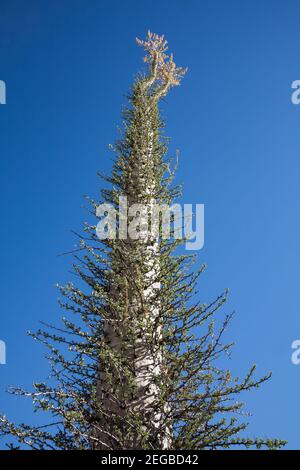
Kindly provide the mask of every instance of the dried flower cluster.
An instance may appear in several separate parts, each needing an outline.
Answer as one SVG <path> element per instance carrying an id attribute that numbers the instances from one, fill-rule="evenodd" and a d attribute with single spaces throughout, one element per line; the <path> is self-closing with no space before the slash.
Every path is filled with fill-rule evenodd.
<path id="1" fill-rule="evenodd" d="M 143 47 L 147 54 L 144 58 L 144 61 L 149 64 L 152 70 L 155 69 L 155 78 L 170 86 L 176 86 L 180 84 L 181 79 L 187 71 L 187 68 L 177 67 L 172 54 L 169 55 L 165 53 L 168 49 L 168 44 L 164 37 L 164 35 L 160 36 L 149 31 L 146 40 L 136 39 L 137 44 L 142 47 Z"/>

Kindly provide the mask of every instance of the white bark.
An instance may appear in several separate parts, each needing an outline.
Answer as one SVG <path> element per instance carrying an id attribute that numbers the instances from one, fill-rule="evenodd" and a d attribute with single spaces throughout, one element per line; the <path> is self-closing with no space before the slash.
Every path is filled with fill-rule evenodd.
<path id="1" fill-rule="evenodd" d="M 141 249 L 145 254 L 144 265 L 146 269 L 145 284 L 149 286 L 144 289 L 141 300 L 133 287 L 128 293 L 128 305 L 131 327 L 136 330 L 136 341 L 129 353 L 128 361 L 132 361 L 134 368 L 136 385 L 138 389 L 136 402 L 129 404 L 139 414 L 146 417 L 149 410 L 153 421 L 144 425 L 146 429 L 150 427 L 157 430 L 162 430 L 159 434 L 159 447 L 165 449 L 170 448 L 170 430 L 163 425 L 165 415 L 162 411 L 151 414 L 151 410 L 157 401 L 160 394 L 160 387 L 155 381 L 155 377 L 162 375 L 163 361 L 163 355 L 160 343 L 162 332 L 158 320 L 160 312 L 157 300 L 157 290 L 160 289 L 160 284 L 157 280 L 160 268 L 159 263 L 159 243 L 148 233 L 141 245 Z M 148 200 L 147 205 L 150 213 L 155 203 L 155 183 L 153 177 L 153 156 L 154 134 L 151 121 L 146 119 L 147 129 L 144 136 L 145 146 L 140 155 L 134 155 L 136 171 L 131 176 L 133 182 L 137 183 L 137 187 L 142 187 L 143 192 L 142 196 Z M 109 395 L 109 387 L 102 372 L 98 386 L 98 393 L 108 412 L 122 414 L 122 410 L 118 408 L 118 404 L 112 401 Z M 105 336 L 111 347 L 117 351 L 122 351 L 122 346 L 120 336 L 114 322 L 106 321 L 104 325 Z M 127 196 L 129 206 L 139 201 L 140 195 L 134 193 L 134 183 L 133 188 L 129 188 Z M 136 246 L 137 241 L 127 240 L 125 243 L 127 247 Z M 149 306 L 144 314 L 144 318 L 140 319 L 140 313 L 144 305 Z M 112 442 L 105 435 L 101 435 L 101 442 Z M 112 292 L 111 296 L 120 296 L 123 292 L 116 292 Z M 140 221 L 148 225 L 148 214 L 144 215 L 147 219 Z M 136 443 L 132 442 L 131 446 L 135 448 Z M 150 114 L 150 108 L 145 112 Z M 142 174 L 146 167 L 148 171 Z M 104 396 L 108 391 L 108 397 Z"/>

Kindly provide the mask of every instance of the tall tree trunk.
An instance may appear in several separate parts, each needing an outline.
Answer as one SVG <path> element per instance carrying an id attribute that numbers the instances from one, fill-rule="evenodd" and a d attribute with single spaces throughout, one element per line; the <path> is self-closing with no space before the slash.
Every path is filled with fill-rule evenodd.
<path id="1" fill-rule="evenodd" d="M 112 414 L 125 419 L 128 411 L 136 414 L 144 424 L 141 429 L 155 436 L 153 446 L 167 449 L 170 444 L 170 434 L 167 428 L 162 433 L 164 416 L 158 405 L 161 388 L 156 379 L 162 375 L 163 363 L 163 353 L 161 343 L 161 327 L 159 323 L 159 290 L 160 256 L 158 239 L 149 232 L 148 216 L 152 211 L 156 202 L 157 184 L 156 166 L 158 159 L 157 150 L 159 146 L 159 121 L 157 99 L 148 95 L 149 87 L 142 82 L 136 88 L 132 101 L 133 105 L 132 125 L 125 138 L 130 140 L 131 151 L 124 172 L 124 187 L 129 209 L 128 226 L 130 232 L 131 222 L 138 223 L 139 232 L 132 229 L 126 240 L 117 240 L 112 251 L 114 274 L 114 280 L 119 278 L 120 283 L 111 286 L 110 295 L 116 305 L 126 300 L 126 309 L 118 312 L 112 309 L 110 319 L 104 321 L 104 332 L 106 341 L 110 348 L 122 354 L 127 364 L 131 364 L 136 390 L 132 397 L 128 397 L 128 380 L 124 377 L 124 386 L 114 391 L 112 400 L 111 385 L 107 384 L 105 369 L 100 363 L 100 376 L 98 391 L 106 409 L 108 418 L 103 426 L 104 430 L 110 428 L 109 424 Z M 127 447 L 135 448 L 141 445 L 139 441 L 141 432 L 137 430 L 136 436 L 130 432 Z M 111 439 L 104 431 L 99 438 L 106 446 L 114 447 Z M 140 212 L 136 204 L 144 206 Z M 135 233 L 136 239 L 132 239 Z"/>

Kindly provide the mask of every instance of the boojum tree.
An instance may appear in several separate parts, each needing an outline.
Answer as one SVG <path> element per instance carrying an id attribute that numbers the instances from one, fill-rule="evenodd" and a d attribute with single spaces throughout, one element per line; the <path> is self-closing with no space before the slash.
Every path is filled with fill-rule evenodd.
<path id="1" fill-rule="evenodd" d="M 109 184 L 108 188 L 101 190 L 101 200 L 89 199 L 92 214 L 96 216 L 99 205 L 105 203 L 117 207 L 120 197 L 126 197 L 129 205 L 141 204 L 148 209 L 145 214 L 137 214 L 128 219 L 129 224 L 136 216 L 138 236 L 129 238 L 118 236 L 99 240 L 96 230 L 97 221 L 87 224 L 79 238 L 79 246 L 74 254 L 73 268 L 79 280 L 79 285 L 68 284 L 60 288 L 62 296 L 61 305 L 67 312 L 75 314 L 76 320 L 63 316 L 61 326 L 49 325 L 31 335 L 48 346 L 52 375 L 48 382 L 36 383 L 32 392 L 18 388 L 10 389 L 13 394 L 31 397 L 36 410 L 46 412 L 46 426 L 18 425 L 1 416 L 1 436 L 13 437 L 10 449 L 20 445 L 36 449 L 215 449 L 235 446 L 280 447 L 285 442 L 275 439 L 243 438 L 247 423 L 240 418 L 243 405 L 237 399 L 239 394 L 257 387 L 269 378 L 269 374 L 257 380 L 253 378 L 255 367 L 251 367 L 244 379 L 233 378 L 230 371 L 218 368 L 218 359 L 229 352 L 231 345 L 222 343 L 223 334 L 232 316 L 225 314 L 216 329 L 215 318 L 221 312 L 227 296 L 227 290 L 207 305 L 196 299 L 198 279 L 205 267 L 193 270 L 194 256 L 190 253 L 186 254 L 180 247 L 184 240 L 151 235 L 145 228 L 153 205 L 158 203 L 168 208 L 180 194 L 180 188 L 173 185 L 175 166 L 167 155 L 167 140 L 164 136 L 164 126 L 160 114 L 159 104 L 172 88 L 178 86 L 187 70 L 176 66 L 172 55 L 168 55 L 167 41 L 163 37 L 149 32 L 146 40 L 137 40 L 138 45 L 145 49 L 147 71 L 136 78 L 131 90 L 128 107 L 124 112 L 124 128 L 120 138 L 113 147 L 115 160 L 111 175 L 104 177 Z M 120 229 L 122 214 L 118 214 L 117 233 Z"/>

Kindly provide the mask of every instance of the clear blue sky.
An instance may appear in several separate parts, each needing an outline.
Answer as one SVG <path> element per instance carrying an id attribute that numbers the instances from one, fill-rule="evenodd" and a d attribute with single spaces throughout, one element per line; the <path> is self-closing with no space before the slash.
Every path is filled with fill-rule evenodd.
<path id="1" fill-rule="evenodd" d="M 248 434 L 287 438 L 290 448 L 300 449 L 298 396 L 300 379 L 300 368 L 291 364 L 291 341 L 300 338 L 299 276 L 300 254 L 299 202 L 300 198 L 300 106 L 291 105 L 291 81 L 300 79 L 299 28 L 300 3 L 296 0 L 216 0 L 125 0 L 42 0 L 0 0 L 0 79 L 7 83 L 7 104 L 0 107 L 1 281 L 0 285 L 1 319 L 0 338 L 7 342 L 7 365 L 0 366 L 0 409 L 11 417 L 35 422 L 30 404 L 5 394 L 8 384 L 29 386 L 34 381 L 43 380 L 48 370 L 42 348 L 26 336 L 26 330 L 38 328 L 38 320 L 56 321 L 62 313 L 57 306 L 55 284 L 71 279 L 69 258 L 56 255 L 72 248 L 75 242 L 70 229 L 78 230 L 86 217 L 83 194 L 97 195 L 100 183 L 95 174 L 97 170 L 109 172 L 112 156 L 106 147 L 116 139 L 122 103 L 135 73 L 142 67 L 142 52 L 135 44 L 135 36 L 143 37 L 148 29 L 166 35 L 178 64 L 190 67 L 181 87 L 174 90 L 166 100 L 163 111 L 167 121 L 167 133 L 172 137 L 171 152 L 178 148 L 182 153 L 176 181 L 184 183 L 184 202 L 204 203 L 206 208 L 205 247 L 200 253 L 200 260 L 208 263 L 208 269 L 200 284 L 202 300 L 210 300 L 227 286 L 231 289 L 231 299 L 226 311 L 236 310 L 237 314 L 227 335 L 236 345 L 229 367 L 241 375 L 253 361 L 258 364 L 258 372 L 273 371 L 273 379 L 260 390 L 244 397 L 253 415 Z"/>

